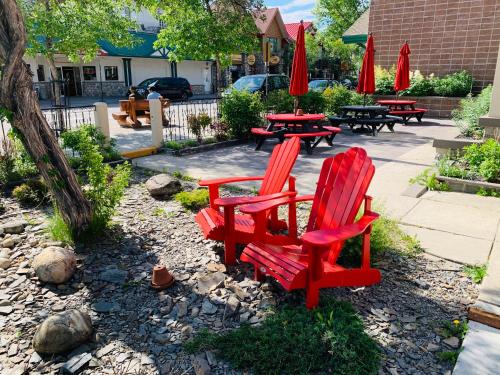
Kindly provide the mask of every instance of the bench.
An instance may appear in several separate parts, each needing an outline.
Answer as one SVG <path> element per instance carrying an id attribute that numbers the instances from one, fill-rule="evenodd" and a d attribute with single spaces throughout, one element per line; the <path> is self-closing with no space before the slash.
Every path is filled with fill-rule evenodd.
<path id="1" fill-rule="evenodd" d="M 361 125 L 361 130 L 366 127 L 371 128 L 371 132 L 373 136 L 376 136 L 378 132 L 380 132 L 385 125 L 392 132 L 394 132 L 394 126 L 397 121 L 402 119 L 400 117 L 392 116 L 384 116 L 386 117 L 368 118 L 359 118 L 355 119 L 355 124 L 354 122 L 349 124 L 352 131 L 357 131 L 353 129 L 355 125 Z"/>
<path id="2" fill-rule="evenodd" d="M 388 113 L 391 115 L 397 116 L 401 118 L 403 123 L 407 126 L 408 121 L 413 117 L 415 117 L 420 124 L 422 122 L 422 118 L 424 115 L 428 110 L 423 108 L 414 108 L 416 109 L 402 110 L 392 110 Z"/>
<path id="3" fill-rule="evenodd" d="M 329 116 L 328 119 L 331 125 L 335 127 L 339 127 L 340 125 L 344 123 L 348 123 L 352 118 L 351 117 L 333 116 Z"/>
<path id="4" fill-rule="evenodd" d="M 292 133 L 287 133 L 283 136 L 287 138 L 298 137 L 304 142 L 306 151 L 309 155 L 312 155 L 312 151 L 320 142 L 324 138 L 329 146 L 333 146 L 333 140 L 336 135 L 341 132 L 341 128 L 329 127 L 325 127 L 325 126 L 321 128 L 323 129 L 316 132 Z"/>
<path id="5" fill-rule="evenodd" d="M 141 99 L 138 100 L 132 97 L 127 100 L 119 100 L 120 109 L 119 112 L 112 113 L 112 117 L 117 121 L 120 126 L 129 127 L 135 127 L 135 128 L 143 126 L 143 122 L 146 124 L 150 124 L 149 100 Z M 170 106 L 170 100 L 161 98 L 160 100 L 161 104 L 163 125 L 168 127 L 168 121 L 165 117 L 163 109 L 164 109 Z"/>

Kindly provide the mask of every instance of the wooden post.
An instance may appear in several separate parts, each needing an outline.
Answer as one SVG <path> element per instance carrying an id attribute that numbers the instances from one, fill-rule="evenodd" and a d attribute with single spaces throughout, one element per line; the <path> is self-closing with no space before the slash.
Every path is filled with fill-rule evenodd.
<path id="1" fill-rule="evenodd" d="M 110 132 L 108 112 L 108 108 L 106 103 L 102 102 L 98 102 L 94 104 L 95 106 L 95 124 L 98 129 L 103 133 L 106 138 L 106 141 L 109 142 L 110 138 Z"/>
<path id="2" fill-rule="evenodd" d="M 155 147 L 160 147 L 164 144 L 163 133 L 162 108 L 161 103 L 159 99 L 149 100 L 150 115 L 152 136 L 152 145 Z"/>

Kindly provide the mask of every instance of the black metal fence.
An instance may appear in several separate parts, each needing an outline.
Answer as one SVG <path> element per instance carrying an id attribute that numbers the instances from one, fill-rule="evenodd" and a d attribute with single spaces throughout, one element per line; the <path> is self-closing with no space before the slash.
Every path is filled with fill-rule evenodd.
<path id="1" fill-rule="evenodd" d="M 220 98 L 214 98 L 212 99 L 191 99 L 187 101 L 183 101 L 173 102 L 169 107 L 164 110 L 165 116 L 169 123 L 165 131 L 165 135 L 166 141 L 180 141 L 193 140 L 197 138 L 190 127 L 189 122 L 190 117 L 194 116 L 207 115 L 210 119 L 210 124 L 202 129 L 201 134 L 202 139 L 210 138 L 215 136 L 216 129 L 215 128 L 220 119 L 220 112 L 219 110 Z"/>
<path id="2" fill-rule="evenodd" d="M 95 106 L 91 105 L 92 106 L 86 106 L 58 107 L 56 106 L 42 109 L 43 114 L 50 126 L 54 131 L 57 137 L 59 137 L 61 133 L 67 130 L 75 129 L 85 124 L 95 124 Z"/>

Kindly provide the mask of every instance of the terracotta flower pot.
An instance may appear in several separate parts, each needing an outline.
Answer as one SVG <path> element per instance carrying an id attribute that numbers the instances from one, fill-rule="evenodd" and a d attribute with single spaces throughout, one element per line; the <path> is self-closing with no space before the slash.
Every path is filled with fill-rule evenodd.
<path id="1" fill-rule="evenodd" d="M 156 265 L 153 269 L 151 284 L 152 288 L 159 290 L 167 288 L 173 284 L 175 280 L 173 276 L 169 272 L 165 266 L 161 265 Z"/>

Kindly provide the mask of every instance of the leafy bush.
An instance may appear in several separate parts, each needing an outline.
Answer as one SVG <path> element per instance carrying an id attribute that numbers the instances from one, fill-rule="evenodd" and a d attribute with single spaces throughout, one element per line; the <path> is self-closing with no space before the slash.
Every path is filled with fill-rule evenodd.
<path id="1" fill-rule="evenodd" d="M 310 91 L 304 95 L 299 98 L 299 107 L 306 113 L 323 113 L 325 108 L 325 100 L 321 92 L 314 91 Z"/>
<path id="2" fill-rule="evenodd" d="M 271 111 L 271 110 L 277 113 L 292 113 L 294 109 L 294 97 L 289 94 L 288 90 L 276 90 L 269 92 L 265 104 L 267 110 Z"/>
<path id="3" fill-rule="evenodd" d="M 436 94 L 440 96 L 455 97 L 464 97 L 469 94 L 472 88 L 473 80 L 472 75 L 466 71 L 462 71 L 451 74 L 449 74 L 441 78 L 436 79 L 434 83 L 434 90 Z"/>
<path id="4" fill-rule="evenodd" d="M 57 208 L 54 208 L 54 213 L 49 219 L 47 231 L 49 232 L 51 236 L 54 240 L 59 241 L 66 243 L 73 243 L 73 236 L 72 232 L 63 219 Z"/>
<path id="5" fill-rule="evenodd" d="M 82 137 L 88 137 L 93 144 L 97 146 L 97 150 L 102 156 L 104 162 L 116 161 L 121 159 L 121 156 L 116 148 L 116 142 L 113 138 L 107 141 L 105 135 L 96 127 L 92 125 L 83 125 L 77 129 L 66 132 L 63 133 L 63 146 L 75 151 Z M 78 163 L 78 156 L 75 161 Z"/>
<path id="6" fill-rule="evenodd" d="M 270 315 L 257 328 L 246 324 L 237 329 L 221 334 L 214 334 L 204 330 L 196 337 L 185 344 L 186 350 L 191 353 L 214 349 L 218 357 L 231 363 L 235 368 L 240 370 L 251 369 L 254 374 L 276 375 L 287 374 L 347 374 L 359 375 L 377 374 L 380 363 L 380 352 L 374 340 L 364 332 L 363 322 L 349 302 L 326 300 L 317 309 L 310 311 L 303 307 L 285 307 Z"/>
<path id="7" fill-rule="evenodd" d="M 191 114 L 187 116 L 187 120 L 190 131 L 196 136 L 198 142 L 202 143 L 202 134 L 205 129 L 210 125 L 212 121 L 210 117 L 207 113 L 201 113 L 197 115 L 195 114 Z"/>
<path id="8" fill-rule="evenodd" d="M 410 74 L 410 87 L 407 89 L 402 91 L 400 95 L 413 96 L 430 96 L 435 95 L 434 86 L 436 80 L 433 75 L 426 77 L 421 74 L 419 70 L 417 70 Z"/>
<path id="9" fill-rule="evenodd" d="M 214 133 L 215 139 L 220 142 L 229 139 L 229 128 L 227 124 L 222 122 L 215 122 L 210 125 L 210 126 Z"/>
<path id="10" fill-rule="evenodd" d="M 263 118 L 262 114 L 264 110 L 264 106 L 258 93 L 251 94 L 246 91 L 233 90 L 221 99 L 220 108 L 221 119 L 229 128 L 229 134 L 235 138 L 246 138 L 250 136 L 250 131 L 252 127 L 259 127 L 263 122 Z"/>
<path id="11" fill-rule="evenodd" d="M 197 189 L 190 192 L 186 191 L 175 194 L 175 200 L 181 203 L 184 208 L 194 211 L 198 210 L 208 205 L 209 201 L 209 195 L 208 190 L 204 189 Z"/>
<path id="12" fill-rule="evenodd" d="M 448 177 L 466 179 L 473 179 L 473 176 L 470 175 L 461 161 L 461 159 L 456 157 L 454 158 L 448 155 L 440 158 L 436 164 L 440 175 Z"/>
<path id="13" fill-rule="evenodd" d="M 477 97 L 473 97 L 470 95 L 460 101 L 459 108 L 453 110 L 452 114 L 454 122 L 459 128 L 462 135 L 467 137 L 480 138 L 483 136 L 484 129 L 479 126 L 479 118 L 487 114 L 489 111 L 492 93 L 492 86 L 490 85 L 483 89 Z"/>
<path id="14" fill-rule="evenodd" d="M 393 86 L 394 86 L 395 74 L 395 68 L 394 66 L 389 70 L 383 68 L 379 66 L 375 66 L 376 93 L 380 95 L 394 95 L 395 93 Z"/>
<path id="15" fill-rule="evenodd" d="M 23 145 L 20 138 L 20 134 L 11 129 L 8 134 L 7 138 L 4 138 L 0 143 L 0 184 L 4 184 L 35 176 L 39 173 L 35 164 Z"/>
<path id="16" fill-rule="evenodd" d="M 92 221 L 87 234 L 99 234 L 107 227 L 115 211 L 116 207 L 122 198 L 130 177 L 131 171 L 131 166 L 127 163 L 120 165 L 115 168 L 103 163 L 104 157 L 100 151 L 101 145 L 95 142 L 92 131 L 88 131 L 89 127 L 66 132 L 61 135 L 63 147 L 73 150 L 79 157 L 79 163 L 78 172 L 88 181 L 84 188 L 84 193 L 86 197 L 90 201 L 92 208 Z"/>
<path id="17" fill-rule="evenodd" d="M 35 180 L 31 180 L 18 186 L 14 188 L 12 192 L 12 196 L 16 199 L 22 204 L 27 205 L 31 205 L 35 206 L 41 204 L 44 200 L 47 194 L 47 189 L 45 185 L 41 179 L 37 179 Z"/>
<path id="18" fill-rule="evenodd" d="M 487 181 L 494 182 L 500 179 L 500 143 L 492 139 L 488 139 L 482 144 L 474 144 L 464 148 L 465 152 L 463 157 L 471 171 L 477 173 Z"/>
<path id="19" fill-rule="evenodd" d="M 416 183 L 423 186 L 427 187 L 430 191 L 449 191 L 449 186 L 445 183 L 438 180 L 435 172 L 428 168 L 414 178 L 410 179 L 409 183 Z"/>
<path id="20" fill-rule="evenodd" d="M 336 86 L 327 88 L 323 93 L 324 103 L 324 112 L 328 115 L 340 114 L 342 107 L 348 105 L 360 105 L 365 103 L 365 100 L 364 96 L 352 91 L 341 85 L 336 85 Z M 366 96 L 366 104 L 370 104 L 374 102 L 373 101 L 371 96 Z"/>
<path id="21" fill-rule="evenodd" d="M 465 273 L 474 283 L 478 284 L 482 283 L 482 282 L 484 278 L 487 274 L 487 266 L 488 265 L 485 264 L 481 265 L 467 265 L 462 268 Z"/>

